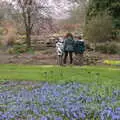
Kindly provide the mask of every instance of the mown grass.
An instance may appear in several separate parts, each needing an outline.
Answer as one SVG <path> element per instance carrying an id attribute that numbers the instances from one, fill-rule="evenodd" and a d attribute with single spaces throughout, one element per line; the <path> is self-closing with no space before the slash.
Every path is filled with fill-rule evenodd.
<path id="1" fill-rule="evenodd" d="M 8 65 L 4 64 L 6 65 L 0 65 L 0 81 L 11 80 L 18 80 L 41 81 L 57 83 L 62 83 L 67 82 L 74 81 L 82 83 L 93 83 L 97 81 L 99 84 L 103 84 L 112 86 L 115 85 L 120 86 L 120 68 L 114 67 L 93 66 L 85 66 L 81 67 L 69 66 L 65 67 L 53 66 L 48 65 L 50 66 L 28 65 Z"/>

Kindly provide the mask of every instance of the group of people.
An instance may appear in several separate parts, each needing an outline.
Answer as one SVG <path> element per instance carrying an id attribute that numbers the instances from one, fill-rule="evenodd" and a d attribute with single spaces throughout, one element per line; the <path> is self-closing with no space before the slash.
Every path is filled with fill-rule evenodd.
<path id="1" fill-rule="evenodd" d="M 59 65 L 61 65 L 66 64 L 68 55 L 69 55 L 70 63 L 71 64 L 73 64 L 73 53 L 75 53 L 76 57 L 78 54 L 81 58 L 82 59 L 84 51 L 85 51 L 85 45 L 84 40 L 80 37 L 82 36 L 72 37 L 74 36 L 70 33 L 66 33 L 68 34 L 63 38 L 61 37 L 57 38 L 56 45 L 56 50 L 58 58 L 57 61 Z"/>

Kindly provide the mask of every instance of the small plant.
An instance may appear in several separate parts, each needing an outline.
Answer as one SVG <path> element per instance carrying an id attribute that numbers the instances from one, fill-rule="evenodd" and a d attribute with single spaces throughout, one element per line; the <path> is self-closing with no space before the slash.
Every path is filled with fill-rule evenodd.
<path id="1" fill-rule="evenodd" d="M 10 54 L 14 54 L 15 53 L 14 48 L 10 48 L 6 51 Z"/>
<path id="2" fill-rule="evenodd" d="M 12 47 L 8 48 L 8 53 L 11 54 L 18 54 L 23 53 L 28 51 L 29 52 L 33 52 L 27 49 L 25 44 L 16 44 Z"/>
<path id="3" fill-rule="evenodd" d="M 6 23 L 5 28 L 7 32 L 6 33 L 3 40 L 4 40 L 4 45 L 8 47 L 11 46 L 13 46 L 15 44 L 17 36 L 16 31 L 17 33 L 17 31 L 13 23 Z"/>
<path id="4" fill-rule="evenodd" d="M 26 52 L 26 50 L 27 50 L 25 45 L 23 44 L 24 45 L 18 44 L 13 47 L 15 53 L 17 53 L 17 54 Z"/>
<path id="5" fill-rule="evenodd" d="M 34 49 L 33 48 L 29 48 L 25 50 L 27 51 L 25 52 L 32 54 L 34 53 Z"/>

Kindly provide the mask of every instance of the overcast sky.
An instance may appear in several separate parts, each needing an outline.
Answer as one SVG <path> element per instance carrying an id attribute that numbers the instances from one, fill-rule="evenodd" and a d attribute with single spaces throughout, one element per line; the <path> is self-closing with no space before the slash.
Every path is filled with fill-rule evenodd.
<path id="1" fill-rule="evenodd" d="M 52 14 L 53 12 L 52 16 L 57 19 L 62 19 L 68 17 L 68 13 L 67 12 L 69 8 L 70 4 L 66 1 L 68 0 L 48 0 L 49 5 L 52 7 Z M 13 1 L 11 0 L 3 0 L 6 1 Z"/>
<path id="2" fill-rule="evenodd" d="M 57 18 L 55 19 L 59 19 L 68 17 L 68 13 L 67 12 L 69 9 L 70 3 L 67 2 L 67 0 L 56 0 L 56 3 L 55 0 L 49 0 L 49 4 L 54 8 L 53 12 L 53 16 Z M 58 1 L 59 1 L 59 2 L 58 3 Z M 61 2 L 60 3 L 60 1 L 61 1 Z"/>

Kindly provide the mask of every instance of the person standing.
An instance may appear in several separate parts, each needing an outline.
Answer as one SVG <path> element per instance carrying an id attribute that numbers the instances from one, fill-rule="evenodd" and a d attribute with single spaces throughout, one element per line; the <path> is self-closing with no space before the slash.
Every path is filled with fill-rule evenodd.
<path id="1" fill-rule="evenodd" d="M 57 64 L 59 65 L 63 65 L 63 55 L 64 51 L 63 50 L 64 47 L 63 42 L 64 44 L 63 38 L 59 37 L 56 42 L 56 46 L 57 58 Z"/>
<path id="2" fill-rule="evenodd" d="M 72 64 L 73 60 L 74 44 L 74 42 L 73 35 L 71 33 L 67 33 L 66 37 L 65 35 L 64 46 L 64 60 L 63 61 L 65 65 L 66 63 L 66 61 L 69 53 L 70 64 Z"/>
<path id="3" fill-rule="evenodd" d="M 77 65 L 83 65 L 83 56 L 85 49 L 85 45 L 84 40 L 80 37 L 82 36 L 78 36 L 77 38 L 76 36 L 76 40 L 74 45 L 75 59 L 74 63 Z"/>

